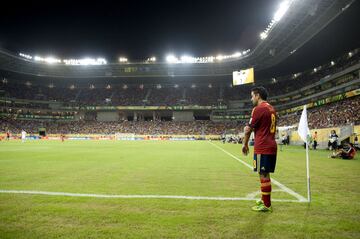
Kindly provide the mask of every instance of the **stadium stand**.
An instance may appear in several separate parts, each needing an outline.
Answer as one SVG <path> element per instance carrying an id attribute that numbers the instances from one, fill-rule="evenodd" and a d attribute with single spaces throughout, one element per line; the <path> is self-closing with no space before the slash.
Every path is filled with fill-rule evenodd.
<path id="1" fill-rule="evenodd" d="M 113 134 L 117 132 L 154 135 L 163 134 L 203 135 L 207 134 L 218 135 L 230 130 L 234 133 L 240 133 L 250 116 L 252 106 L 249 100 L 249 93 L 253 85 L 245 85 L 238 87 L 233 87 L 221 82 L 205 82 L 176 84 L 151 82 L 147 84 L 123 83 L 111 84 L 105 81 L 101 83 L 70 83 L 56 85 L 51 83 L 34 80 L 20 80 L 4 78 L 0 85 L 0 96 L 1 132 L 8 130 L 16 134 L 23 130 L 36 134 L 39 128 L 46 128 L 48 134 Z M 331 62 L 307 71 L 282 77 L 276 77 L 276 81 L 271 80 L 263 82 L 270 94 L 270 102 L 277 108 L 279 115 L 278 126 L 294 125 L 298 122 L 301 109 L 297 109 L 287 112 L 292 108 L 348 92 L 359 88 L 359 49 L 354 49 L 351 56 L 347 53 Z M 344 98 L 324 102 L 309 109 L 309 127 L 313 129 L 353 124 L 359 124 L 360 100 L 359 95 L 348 99 Z M 189 107 L 193 114 L 189 122 L 173 121 L 174 107 Z M 116 121 L 103 122 L 97 118 L 98 111 L 109 109 L 105 107 L 114 107 L 109 110 L 120 115 Z M 151 107 L 144 113 L 136 112 L 132 107 Z M 158 112 L 156 107 L 167 107 L 165 113 Z M 235 114 L 235 118 L 226 118 L 230 114 Z M 117 107 L 123 107 L 120 111 Z"/>

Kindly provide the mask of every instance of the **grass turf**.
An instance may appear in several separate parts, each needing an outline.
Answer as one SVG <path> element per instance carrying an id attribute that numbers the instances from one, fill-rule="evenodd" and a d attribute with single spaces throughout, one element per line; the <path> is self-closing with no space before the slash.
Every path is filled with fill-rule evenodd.
<path id="1" fill-rule="evenodd" d="M 210 238 L 317 238 L 321 237 L 336 238 L 356 238 L 360 237 L 360 191 L 356 184 L 359 180 L 360 160 L 351 160 L 329 159 L 327 150 L 310 151 L 312 188 L 312 203 L 273 202 L 274 212 L 270 214 L 254 213 L 250 209 L 254 201 L 220 201 L 173 199 L 112 199 L 0 193 L 0 238 Z M 0 190 L 30 190 L 59 192 L 132 195 L 166 195 L 244 197 L 259 190 L 258 176 L 248 168 L 208 142 L 203 141 L 189 142 L 149 141 L 67 141 L 63 143 L 56 141 L 30 141 L 23 143 L 16 141 L 0 143 Z M 305 153 L 303 148 L 289 146 L 278 152 L 277 170 L 272 176 L 281 183 L 306 197 Z M 241 145 L 214 143 L 251 165 L 251 156 L 244 157 L 240 154 Z M 276 199 L 296 199 L 292 196 L 280 190 L 273 184 L 274 192 L 271 196 Z"/>

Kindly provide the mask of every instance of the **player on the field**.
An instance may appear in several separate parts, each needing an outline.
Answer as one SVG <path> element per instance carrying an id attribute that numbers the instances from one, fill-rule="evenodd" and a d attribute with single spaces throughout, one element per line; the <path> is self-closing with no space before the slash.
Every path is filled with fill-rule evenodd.
<path id="1" fill-rule="evenodd" d="M 344 143 L 344 145 L 339 149 L 331 155 L 331 158 L 351 159 L 355 159 L 354 158 L 356 154 L 356 151 L 352 144 L 350 143 Z"/>
<path id="2" fill-rule="evenodd" d="M 8 130 L 6 133 L 6 140 L 9 141 L 10 139 L 10 132 Z"/>
<path id="3" fill-rule="evenodd" d="M 254 106 L 249 124 L 244 129 L 245 136 L 242 151 L 245 156 L 249 153 L 248 141 L 253 130 L 255 134 L 254 155 L 253 166 L 255 171 L 259 173 L 260 177 L 262 199 L 256 202 L 256 206 L 252 207 L 252 210 L 256 211 L 265 212 L 272 211 L 270 194 L 271 196 L 271 186 L 270 173 L 274 172 L 276 163 L 277 145 L 275 140 L 276 126 L 276 112 L 272 106 L 266 101 L 268 95 L 267 90 L 263 87 L 256 87 L 251 90 L 251 100 Z"/>
<path id="4" fill-rule="evenodd" d="M 65 136 L 66 135 L 62 134 L 60 136 L 62 142 L 64 142 L 65 138 Z"/>
<path id="5" fill-rule="evenodd" d="M 26 139 L 26 131 L 24 130 L 22 130 L 21 135 L 22 142 L 24 143 Z"/>

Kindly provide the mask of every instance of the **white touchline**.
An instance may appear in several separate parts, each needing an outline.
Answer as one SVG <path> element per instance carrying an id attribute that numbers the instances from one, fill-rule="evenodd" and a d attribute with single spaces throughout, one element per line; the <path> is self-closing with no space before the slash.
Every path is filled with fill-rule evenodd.
<path id="1" fill-rule="evenodd" d="M 308 202 L 308 200 L 304 197 L 294 191 L 282 184 L 278 181 L 273 178 L 271 178 L 272 182 L 280 188 L 289 194 L 293 196 L 299 200 L 301 202 Z M 217 145 L 209 141 L 208 141 L 210 144 L 217 148 L 225 153 L 238 161 L 244 165 L 251 169 L 253 169 L 253 167 L 239 158 L 230 153 Z"/>
<path id="2" fill-rule="evenodd" d="M 191 196 L 169 195 L 125 195 L 103 194 L 92 194 L 80 193 L 58 192 L 39 191 L 23 190 L 0 190 L 0 193 L 15 194 L 24 194 L 43 195 L 56 196 L 79 197 L 104 198 L 122 198 L 126 199 L 130 198 L 147 199 L 176 199 L 199 200 L 205 200 L 226 201 L 253 201 L 255 198 L 241 197 L 221 197 L 199 196 Z M 301 202 L 297 200 L 278 199 L 272 199 L 273 201 L 284 202 Z"/>

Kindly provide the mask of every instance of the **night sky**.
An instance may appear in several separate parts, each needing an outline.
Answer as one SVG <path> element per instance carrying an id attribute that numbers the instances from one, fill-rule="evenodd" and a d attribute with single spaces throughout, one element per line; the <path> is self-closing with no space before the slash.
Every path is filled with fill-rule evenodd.
<path id="1" fill-rule="evenodd" d="M 231 54 L 237 51 L 254 47 L 259 40 L 259 33 L 266 28 L 278 6 L 281 0 L 269 0 L 245 1 L 237 0 L 197 1 L 193 0 L 169 1 L 151 1 L 128 0 L 122 1 L 72 2 L 60 1 L 56 3 L 13 3 L 0 13 L 0 47 L 7 49 L 15 53 L 22 52 L 34 55 L 46 56 L 51 55 L 62 58 L 103 57 L 112 62 L 116 61 L 119 56 L 126 56 L 130 61 L 143 60 L 153 55 L 160 59 L 164 58 L 168 53 L 179 55 L 204 56 L 222 54 Z M 294 71 L 318 64 L 353 48 L 360 47 L 360 40 L 358 26 L 360 19 L 360 4 L 358 0 L 343 14 L 312 40 L 279 66 L 285 71 Z"/>

